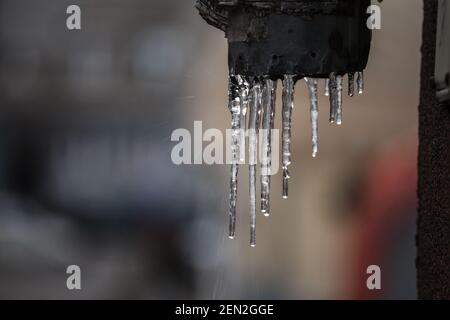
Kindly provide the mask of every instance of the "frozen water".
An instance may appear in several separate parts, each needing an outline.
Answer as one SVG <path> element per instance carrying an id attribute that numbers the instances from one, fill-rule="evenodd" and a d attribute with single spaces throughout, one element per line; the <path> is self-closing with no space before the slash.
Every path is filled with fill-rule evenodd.
<path id="1" fill-rule="evenodd" d="M 239 94 L 239 87 L 238 78 L 232 75 L 229 79 L 229 109 L 231 113 L 231 168 L 230 183 L 229 206 L 229 236 L 232 240 L 235 236 L 236 214 L 237 195 L 238 185 L 238 166 L 240 155 L 240 120 L 241 106 Z"/>
<path id="2" fill-rule="evenodd" d="M 329 77 L 329 86 L 330 112 L 330 117 L 329 119 L 330 123 L 334 123 L 336 120 L 336 111 L 337 107 L 336 104 L 337 88 L 336 75 L 335 73 L 331 73 Z"/>
<path id="3" fill-rule="evenodd" d="M 330 94 L 330 82 L 329 78 L 327 79 L 325 79 L 324 95 L 328 97 Z"/>
<path id="4" fill-rule="evenodd" d="M 270 193 L 271 171 L 270 172 L 272 153 L 272 138 L 271 131 L 274 127 L 276 92 L 276 83 L 267 77 L 264 81 L 264 86 L 262 100 L 262 107 L 263 111 L 262 122 L 262 140 L 261 144 L 262 148 L 261 153 L 261 212 L 267 217 L 270 213 Z"/>
<path id="5" fill-rule="evenodd" d="M 336 113 L 335 120 L 337 125 L 341 125 L 342 123 L 342 102 L 343 80 L 343 76 L 337 75 L 336 78 L 336 92 L 334 98 L 335 100 L 334 105 L 335 103 Z"/>
<path id="6" fill-rule="evenodd" d="M 357 72 L 357 80 L 358 92 L 359 94 L 363 94 L 364 90 L 364 76 L 363 72 Z"/>
<path id="7" fill-rule="evenodd" d="M 308 88 L 310 101 L 311 126 L 312 133 L 311 137 L 312 141 L 312 157 L 316 157 L 318 152 L 318 119 L 319 115 L 318 104 L 318 93 L 317 95 L 318 80 L 313 78 L 305 78 L 306 83 Z"/>
<path id="8" fill-rule="evenodd" d="M 293 109 L 294 105 L 294 75 L 285 75 L 283 80 L 282 111 L 282 156 L 283 178 L 283 198 L 287 199 L 288 195 L 288 181 L 290 177 L 289 173 L 288 168 L 291 162 L 291 136 L 292 114 Z"/>
<path id="9" fill-rule="evenodd" d="M 257 198 L 256 189 L 258 152 L 260 153 L 261 165 L 261 174 L 260 178 L 261 188 L 261 212 L 268 217 L 270 213 L 270 194 L 272 155 L 272 131 L 274 127 L 275 109 L 277 82 L 272 80 L 268 77 L 258 78 L 251 78 L 238 75 L 230 75 L 229 82 L 229 102 L 228 107 L 231 114 L 231 159 L 229 205 L 229 238 L 235 238 L 239 164 L 246 160 L 246 134 L 248 131 L 249 190 L 250 198 L 250 244 L 253 248 L 256 244 L 256 208 Z M 281 157 L 283 174 L 282 187 L 282 198 L 288 198 L 288 191 L 290 175 L 289 168 L 291 163 L 292 115 L 294 105 L 295 75 L 285 75 L 283 79 L 282 102 L 282 146 Z M 343 76 L 333 71 L 325 81 L 325 95 L 330 97 L 330 123 L 342 124 L 343 110 Z M 318 121 L 319 117 L 318 94 L 318 79 L 306 76 L 305 80 L 308 89 L 310 104 L 312 156 L 316 157 L 318 153 Z M 352 73 L 348 74 L 348 94 L 351 98 L 355 93 L 355 82 L 359 95 L 364 92 L 364 81 L 363 72 Z M 262 128 L 261 137 L 259 133 L 260 124 Z M 259 137 L 261 140 L 258 146 Z"/>
<path id="10" fill-rule="evenodd" d="M 354 73 L 352 72 L 350 73 L 348 73 L 348 95 L 351 97 L 355 96 L 354 95 L 355 84 L 354 81 Z"/>
<path id="11" fill-rule="evenodd" d="M 249 95 L 250 85 L 249 80 L 245 77 L 241 76 L 237 76 L 238 78 L 239 89 L 240 109 L 240 143 L 239 147 L 240 151 L 240 155 L 239 159 L 241 162 L 245 162 L 246 128 L 246 117 L 248 108 L 249 100 Z"/>
<path id="12" fill-rule="evenodd" d="M 256 246 L 256 176 L 257 152 L 258 138 L 260 121 L 261 107 L 261 86 L 257 81 L 251 89 L 251 99 L 248 129 L 249 127 L 249 183 L 250 205 L 250 246 Z"/>

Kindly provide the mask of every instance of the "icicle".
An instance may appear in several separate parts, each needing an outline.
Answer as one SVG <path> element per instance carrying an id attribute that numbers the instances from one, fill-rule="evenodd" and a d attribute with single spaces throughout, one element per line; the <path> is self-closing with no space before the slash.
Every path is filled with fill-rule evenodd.
<path id="1" fill-rule="evenodd" d="M 234 163 L 231 166 L 230 190 L 230 194 L 229 199 L 230 199 L 229 206 L 229 237 L 230 239 L 234 239 L 235 234 L 236 222 L 236 210 L 237 198 L 238 176 L 238 168 L 239 170 L 238 164 Z"/>
<path id="2" fill-rule="evenodd" d="M 290 151 L 291 137 L 292 111 L 294 106 L 294 75 L 285 75 L 283 81 L 283 94 L 282 98 L 283 102 L 282 111 L 282 155 L 283 177 L 283 198 L 286 199 L 288 198 L 288 181 L 290 177 L 289 173 L 288 168 L 291 162 L 291 149 Z"/>
<path id="3" fill-rule="evenodd" d="M 353 97 L 354 95 L 355 84 L 354 83 L 354 74 L 355 73 L 351 72 L 349 73 L 348 74 L 348 96 Z"/>
<path id="4" fill-rule="evenodd" d="M 317 79 L 311 78 L 305 78 L 306 83 L 308 88 L 310 101 L 311 126 L 312 130 L 312 157 L 316 157 L 318 152 L 318 118 L 319 114 L 318 105 L 318 100 L 317 89 L 318 83 Z"/>
<path id="5" fill-rule="evenodd" d="M 260 121 L 261 105 L 261 85 L 255 82 L 251 90 L 251 101 L 249 113 L 249 126 L 248 124 L 249 132 L 249 183 L 250 205 L 250 244 L 253 248 L 256 244 L 256 167 L 258 154 L 257 153 L 258 137 Z"/>
<path id="6" fill-rule="evenodd" d="M 335 99 L 336 99 L 335 103 L 336 107 L 336 124 L 341 126 L 342 122 L 342 101 L 343 81 L 343 77 L 339 75 L 337 76 L 336 77 L 336 94 Z"/>
<path id="7" fill-rule="evenodd" d="M 357 72 L 357 80 L 358 92 L 360 95 L 363 94 L 364 90 L 364 76 L 363 72 Z"/>
<path id="8" fill-rule="evenodd" d="M 229 206 L 229 238 L 233 239 L 235 235 L 236 215 L 237 194 L 238 182 L 238 166 L 240 155 L 240 112 L 241 107 L 239 95 L 239 89 L 238 78 L 233 75 L 230 75 L 229 82 L 229 109 L 231 113 L 231 170 L 230 183 Z"/>
<path id="9" fill-rule="evenodd" d="M 330 81 L 329 79 L 325 79 L 325 82 L 324 95 L 328 97 L 330 94 Z"/>
<path id="10" fill-rule="evenodd" d="M 261 212 L 267 217 L 270 213 L 270 201 L 271 161 L 271 154 L 272 138 L 271 131 L 274 127 L 275 106 L 276 90 L 276 84 L 277 83 L 268 78 L 264 80 L 264 86 L 262 100 L 263 109 L 262 132 L 262 140 L 261 144 L 262 148 L 261 153 Z"/>
<path id="11" fill-rule="evenodd" d="M 343 77 L 335 73 L 331 73 L 330 76 L 330 122 L 332 123 L 336 122 L 339 126 L 342 122 L 342 87 Z"/>
<path id="12" fill-rule="evenodd" d="M 255 248 L 256 244 L 256 165 L 250 165 L 249 170 L 249 177 L 250 179 L 249 183 L 250 193 L 250 246 Z"/>
<path id="13" fill-rule="evenodd" d="M 334 123 L 336 120 L 336 115 L 337 107 L 336 103 L 337 91 L 337 86 L 336 75 L 335 73 L 331 73 L 329 77 L 329 86 L 330 94 L 329 92 L 330 106 L 330 117 L 329 119 L 330 123 Z"/>
<path id="14" fill-rule="evenodd" d="M 249 93 L 250 87 L 249 80 L 245 77 L 238 75 L 239 92 L 240 104 L 240 110 L 241 108 L 240 117 L 240 144 L 239 148 L 240 150 L 240 154 L 239 159 L 241 163 L 245 162 L 246 138 L 246 117 L 248 108 L 249 100 Z"/>

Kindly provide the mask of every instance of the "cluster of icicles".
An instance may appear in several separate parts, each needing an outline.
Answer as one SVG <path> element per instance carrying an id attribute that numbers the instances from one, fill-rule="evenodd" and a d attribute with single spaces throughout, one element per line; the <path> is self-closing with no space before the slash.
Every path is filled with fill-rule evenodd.
<path id="1" fill-rule="evenodd" d="M 229 207 L 229 238 L 233 239 L 235 235 L 239 163 L 245 161 L 245 153 L 246 137 L 248 137 L 249 188 L 250 198 L 250 244 L 253 248 L 256 244 L 256 212 L 257 208 L 256 191 L 256 179 L 257 151 L 259 130 L 261 126 L 261 154 L 260 169 L 261 198 L 260 206 L 261 212 L 268 217 L 270 213 L 271 153 L 272 139 L 271 132 L 274 128 L 274 123 L 277 82 L 272 80 L 268 77 L 259 78 L 236 75 L 231 75 L 229 79 L 229 109 L 231 113 L 231 169 Z M 291 123 L 294 101 L 295 75 L 285 75 L 282 82 L 283 86 L 282 97 L 282 171 L 282 195 L 284 199 L 288 199 L 289 166 L 291 162 Z M 342 124 L 342 104 L 343 76 L 331 72 L 329 79 L 325 79 L 325 95 L 330 97 L 330 123 Z M 312 135 L 312 156 L 316 157 L 318 150 L 318 79 L 306 77 L 305 81 L 309 92 Z M 355 90 L 355 73 L 348 73 L 348 95 L 353 97 Z M 363 93 L 364 87 L 363 72 L 356 72 L 356 84 L 359 95 Z"/>

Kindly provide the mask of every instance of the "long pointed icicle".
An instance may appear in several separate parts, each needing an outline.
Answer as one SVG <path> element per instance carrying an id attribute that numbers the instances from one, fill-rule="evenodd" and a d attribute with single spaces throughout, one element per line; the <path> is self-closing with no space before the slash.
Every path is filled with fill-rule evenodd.
<path id="1" fill-rule="evenodd" d="M 260 121 L 261 105 L 261 86 L 259 83 L 255 82 L 251 90 L 251 101 L 249 115 L 249 126 L 248 124 L 249 131 L 249 183 L 250 205 L 250 244 L 253 248 L 256 244 L 256 167 L 258 156 L 258 138 Z"/>
<path id="2" fill-rule="evenodd" d="M 283 80 L 282 113 L 282 156 L 283 178 L 283 198 L 286 199 L 288 198 L 288 182 L 290 178 L 288 167 L 291 163 L 291 135 L 292 113 L 294 105 L 294 75 L 285 75 Z"/>
<path id="3" fill-rule="evenodd" d="M 337 91 L 336 73 L 331 73 L 329 77 L 329 86 L 330 112 L 330 117 L 329 119 L 330 123 L 334 123 L 336 121 L 336 117 L 337 105 L 336 103 Z"/>
<path id="4" fill-rule="evenodd" d="M 319 115 L 318 104 L 318 95 L 317 91 L 318 83 L 317 79 L 311 78 L 305 78 L 306 83 L 308 88 L 310 100 L 311 127 L 312 131 L 311 140 L 312 138 L 312 157 L 316 157 L 318 152 L 318 119 Z"/>
<path id="5" fill-rule="evenodd" d="M 364 90 L 364 73 L 362 72 L 357 72 L 357 82 L 358 90 L 358 94 L 363 94 Z"/>
<path id="6" fill-rule="evenodd" d="M 240 155 L 240 115 L 241 107 L 239 95 L 239 90 L 238 79 L 234 75 L 230 75 L 229 82 L 229 109 L 231 113 L 231 170 L 230 183 L 229 206 L 229 238 L 233 239 L 235 235 L 236 219 L 237 189 L 238 189 L 238 166 Z"/>
<path id="7" fill-rule="evenodd" d="M 240 105 L 240 143 L 239 147 L 240 151 L 240 155 L 239 158 L 241 163 L 245 162 L 246 138 L 246 118 L 249 102 L 249 94 L 250 86 L 249 82 L 247 78 L 242 76 L 238 76 L 239 91 Z"/>
<path id="8" fill-rule="evenodd" d="M 336 97 L 335 95 L 336 102 L 335 100 L 336 108 L 336 124 L 341 126 L 342 122 L 342 101 L 343 81 L 343 77 L 339 75 L 337 76 L 336 77 Z"/>
<path id="9" fill-rule="evenodd" d="M 268 78 L 264 80 L 264 86 L 262 100 L 263 117 L 262 118 L 261 164 L 261 211 L 265 216 L 269 216 L 270 212 L 270 193 L 271 171 L 272 143 L 272 131 L 274 127 L 275 106 L 276 90 L 276 84 L 277 83 Z"/>

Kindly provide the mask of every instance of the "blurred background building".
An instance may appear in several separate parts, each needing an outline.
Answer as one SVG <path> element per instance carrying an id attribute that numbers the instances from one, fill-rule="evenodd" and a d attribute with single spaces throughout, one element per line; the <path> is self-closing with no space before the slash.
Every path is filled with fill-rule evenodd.
<path id="1" fill-rule="evenodd" d="M 171 132 L 178 128 L 193 129 L 193 120 L 203 120 L 203 129 L 218 128 L 224 132 L 229 126 L 229 113 L 227 109 L 227 46 L 222 33 L 204 23 L 193 7 L 193 1 L 179 0 L 57 0 L 0 0 L 0 298 L 117 298 L 160 299 L 189 298 L 225 299 L 254 298 L 322 299 L 365 298 L 415 298 L 416 161 L 422 4 L 420 0 L 386 1 L 382 3 L 382 30 L 375 31 L 366 79 L 366 95 L 344 99 L 344 125 L 339 128 L 329 125 L 325 97 L 321 97 L 320 148 L 318 159 L 310 159 L 309 120 L 306 86 L 299 82 L 296 88 L 294 118 L 292 180 L 289 200 L 281 200 L 281 176 L 273 177 L 272 215 L 269 219 L 258 218 L 258 244 L 254 250 L 248 246 L 248 220 L 247 169 L 241 169 L 237 240 L 227 240 L 228 167 L 224 165 L 175 166 L 171 161 Z M 382 291 L 369 292 L 366 287 L 366 268 L 373 263 L 382 268 Z M 82 290 L 74 292 L 66 289 L 66 267 L 72 264 L 80 265 L 82 272 Z M 71 4 L 80 5 L 82 13 L 82 31 L 69 31 L 66 27 L 66 7 Z"/>

